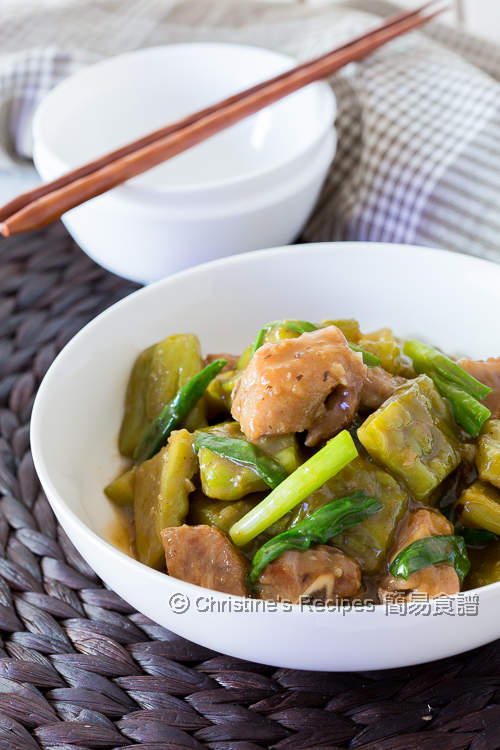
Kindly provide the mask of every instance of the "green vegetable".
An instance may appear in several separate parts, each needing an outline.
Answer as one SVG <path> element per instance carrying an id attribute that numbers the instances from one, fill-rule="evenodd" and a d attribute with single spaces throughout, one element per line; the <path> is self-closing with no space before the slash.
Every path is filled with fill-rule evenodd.
<path id="1" fill-rule="evenodd" d="M 364 350 L 378 357 L 381 365 L 385 370 L 394 375 L 401 375 L 407 377 L 415 377 L 415 373 L 412 366 L 409 358 L 403 354 L 402 345 L 396 338 L 390 328 L 383 328 L 362 336 L 355 342 Z"/>
<path id="2" fill-rule="evenodd" d="M 187 522 L 192 525 L 196 525 L 201 524 L 206 525 L 215 526 L 227 534 L 231 526 L 241 518 L 259 502 L 261 495 L 250 495 L 243 499 L 226 502 L 207 498 L 201 493 L 194 493 L 190 498 L 189 516 Z"/>
<path id="3" fill-rule="evenodd" d="M 500 488 L 500 420 L 494 419 L 490 419 L 485 424 L 477 444 L 476 465 L 480 479 L 487 481 L 499 488 Z"/>
<path id="4" fill-rule="evenodd" d="M 246 347 L 246 348 L 241 355 L 238 360 L 236 364 L 236 371 L 242 371 L 246 368 L 250 361 L 253 355 L 253 343 Z"/>
<path id="5" fill-rule="evenodd" d="M 467 589 L 482 587 L 500 581 L 500 541 L 497 541 L 481 549 L 470 549 L 470 555 L 472 566 L 465 583 Z"/>
<path id="6" fill-rule="evenodd" d="M 152 360 L 147 392 L 147 407 L 148 423 L 158 415 L 162 410 L 175 396 L 180 388 L 184 385 L 204 367 L 198 337 L 193 334 L 177 334 L 168 337 L 155 346 Z M 191 431 L 205 425 L 206 421 L 204 411 L 203 403 L 201 399 L 185 416 L 182 426 Z"/>
<path id="7" fill-rule="evenodd" d="M 208 497 L 224 501 L 233 501 L 241 499 L 249 494 L 268 490 L 268 486 L 259 474 L 254 466 L 246 465 L 224 457 L 203 446 L 198 449 L 198 455 L 202 491 Z M 293 472 L 302 462 L 298 441 L 294 434 L 280 436 L 262 437 L 252 442 L 258 451 L 278 463 L 284 477 Z M 203 429 L 203 433 L 219 438 L 246 441 L 238 422 L 226 422 Z"/>
<path id="8" fill-rule="evenodd" d="M 191 525 L 204 525 L 215 526 L 228 535 L 230 528 L 262 500 L 264 493 L 259 492 L 248 495 L 243 499 L 232 501 L 221 501 L 208 498 L 197 490 L 189 497 L 189 512 L 186 522 Z M 251 557 L 265 541 L 287 529 L 286 517 L 270 527 L 262 534 L 257 537 L 242 549 L 246 556 Z"/>
<path id="9" fill-rule="evenodd" d="M 493 542 L 498 541 L 499 537 L 494 533 L 485 529 L 476 529 L 458 524 L 455 528 L 455 533 L 463 538 L 468 546 L 477 547 L 483 547 Z"/>
<path id="10" fill-rule="evenodd" d="M 125 402 L 125 410 L 119 434 L 119 449 L 121 454 L 125 456 L 132 456 L 138 441 L 149 420 L 146 406 L 148 386 L 152 360 L 155 347 L 151 346 L 139 354 L 133 366 L 128 383 Z"/>
<path id="11" fill-rule="evenodd" d="M 452 383 L 448 382 L 443 378 L 437 374 L 433 376 L 433 380 L 438 390 L 442 396 L 446 397 L 451 404 L 456 421 L 473 437 L 477 437 L 480 433 L 483 425 L 489 418 L 491 414 L 490 410 L 476 399 L 461 388 Z"/>
<path id="12" fill-rule="evenodd" d="M 332 439 L 322 448 L 282 482 L 267 497 L 231 528 L 230 535 L 235 543 L 239 546 L 243 546 L 301 502 L 354 459 L 357 455 L 357 450 L 350 434 L 345 429 Z"/>
<path id="13" fill-rule="evenodd" d="M 260 346 L 270 340 L 278 340 L 282 338 L 287 338 L 290 336 L 282 335 L 281 328 L 287 331 L 291 331 L 300 335 L 306 332 L 310 332 L 317 330 L 317 326 L 307 321 L 293 320 L 282 320 L 272 322 L 263 327 L 259 332 L 252 347 L 251 356 L 255 353 Z M 273 337 L 268 336 L 274 329 L 275 333 Z"/>
<path id="14" fill-rule="evenodd" d="M 282 320 L 270 323 L 262 328 L 256 338 L 252 348 L 250 358 L 264 343 L 290 337 L 280 333 L 281 329 L 292 331 L 298 335 L 308 332 L 314 331 L 326 325 L 335 325 L 335 323 L 330 323 L 326 320 L 321 327 L 307 321 L 289 320 Z M 362 354 L 363 362 L 369 366 L 377 366 L 381 364 L 381 360 L 376 356 L 362 349 L 355 344 L 348 341 L 348 346 L 354 351 Z M 271 338 L 269 337 L 269 333 L 277 330 L 279 334 Z"/>
<path id="15" fill-rule="evenodd" d="M 354 351 L 362 354 L 363 362 L 368 366 L 372 367 L 381 365 L 381 361 L 379 357 L 361 348 L 357 345 L 348 342 L 349 347 Z"/>
<path id="16" fill-rule="evenodd" d="M 232 394 L 234 387 L 241 375 L 241 370 L 231 370 L 219 373 L 210 383 L 207 388 L 205 395 L 205 402 L 207 411 L 212 418 L 222 415 L 225 413 L 230 414 L 232 405 Z"/>
<path id="17" fill-rule="evenodd" d="M 481 481 L 476 481 L 462 492 L 457 503 L 456 508 L 459 521 L 465 525 L 487 530 L 500 535 L 500 491 L 497 489 Z"/>
<path id="18" fill-rule="evenodd" d="M 433 348 L 416 341 L 406 341 L 404 347 L 405 353 L 410 356 L 420 371 L 425 372 L 430 371 L 443 377 L 447 380 L 461 387 L 468 393 L 478 399 L 483 399 L 491 392 L 490 388 L 479 381 L 467 372 L 455 362 Z"/>
<path id="19" fill-rule="evenodd" d="M 367 518 L 381 509 L 382 505 L 376 500 L 370 497 L 363 491 L 359 491 L 348 496 L 329 503 L 292 528 L 271 539 L 262 546 L 253 557 L 249 577 L 250 583 L 255 583 L 264 568 L 286 550 L 291 549 L 307 550 L 313 544 L 324 544 L 337 535 L 349 529 Z"/>
<path id="20" fill-rule="evenodd" d="M 360 329 L 359 322 L 355 319 L 351 318 L 349 319 L 327 319 L 322 321 L 319 327 L 323 328 L 331 325 L 335 326 L 341 330 L 347 340 L 353 343 L 358 344 L 362 335 Z"/>
<path id="21" fill-rule="evenodd" d="M 394 577 L 401 577 L 406 580 L 411 573 L 438 563 L 450 563 L 455 568 L 461 583 L 471 568 L 464 539 L 460 536 L 450 535 L 435 535 L 417 540 L 398 553 L 388 569 Z"/>
<path id="22" fill-rule="evenodd" d="M 324 320 L 318 328 L 324 328 L 333 325 L 340 329 L 346 338 L 350 348 L 354 351 L 362 354 L 364 364 L 372 367 L 382 365 L 381 360 L 377 355 L 359 346 L 359 342 L 361 338 L 361 333 L 358 321 L 354 319 L 340 319 L 338 320 Z"/>
<path id="23" fill-rule="evenodd" d="M 125 410 L 119 437 L 119 448 L 123 455 L 132 456 L 143 433 L 148 425 L 174 397 L 178 391 L 188 380 L 202 369 L 203 365 L 198 337 L 193 334 L 177 334 L 166 338 L 142 352 L 137 358 L 132 369 L 126 393 Z M 198 429 L 206 424 L 204 405 L 201 399 L 188 416 L 183 426 L 190 430 Z"/>
<path id="24" fill-rule="evenodd" d="M 203 447 L 222 457 L 248 467 L 257 473 L 267 485 L 273 489 L 279 485 L 288 475 L 279 462 L 264 453 L 256 446 L 243 439 L 237 439 L 220 436 L 201 431 L 196 434 L 195 441 L 195 451 Z"/>
<path id="25" fill-rule="evenodd" d="M 134 465 L 133 467 L 120 476 L 104 488 L 104 492 L 108 498 L 112 500 L 117 505 L 123 507 L 132 507 L 134 502 L 135 474 L 136 468 Z"/>
<path id="26" fill-rule="evenodd" d="M 134 459 L 138 464 L 150 458 L 164 445 L 169 435 L 189 413 L 202 397 L 209 383 L 222 369 L 227 360 L 217 359 L 195 375 L 183 385 L 174 397 L 153 420 L 144 432 L 134 452 Z"/>
<path id="27" fill-rule="evenodd" d="M 404 347 L 404 352 L 412 359 L 415 370 L 419 373 L 424 373 L 431 377 L 440 393 L 450 401 L 456 421 L 473 437 L 477 437 L 484 422 L 490 417 L 491 413 L 480 401 L 490 393 L 491 389 L 473 377 L 455 362 L 436 350 L 417 341 L 406 341 Z"/>
<path id="28" fill-rule="evenodd" d="M 373 459 L 403 481 L 418 500 L 423 500 L 462 462 L 459 443 L 455 432 L 456 428 L 448 403 L 440 396 L 429 377 L 421 375 L 400 388 L 363 422 L 357 432 L 358 438 Z"/>
<path id="29" fill-rule="evenodd" d="M 381 503 L 382 509 L 374 515 L 347 531 L 340 534 L 333 539 L 332 543 L 357 560 L 363 572 L 370 575 L 377 573 L 383 564 L 392 543 L 397 526 L 408 508 L 408 492 L 388 473 L 367 458 L 358 457 L 311 495 L 294 511 L 290 527 L 294 526 L 331 501 L 349 495 L 357 490 L 364 490 L 368 496 L 373 497 Z"/>
<path id="30" fill-rule="evenodd" d="M 164 568 L 164 549 L 161 538 L 161 530 L 167 527 L 182 525 L 189 510 L 188 495 L 194 488 L 191 481 L 197 467 L 197 460 L 193 449 L 191 434 L 185 429 L 172 432 L 167 445 L 151 459 L 144 462 L 136 470 L 135 480 L 134 503 L 135 542 L 138 559 L 146 565 L 159 569 Z"/>

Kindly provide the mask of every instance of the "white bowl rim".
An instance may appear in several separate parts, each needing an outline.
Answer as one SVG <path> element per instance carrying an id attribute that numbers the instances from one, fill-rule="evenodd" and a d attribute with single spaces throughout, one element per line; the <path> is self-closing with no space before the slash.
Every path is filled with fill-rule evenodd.
<path id="1" fill-rule="evenodd" d="M 36 471 L 50 504 L 55 506 L 57 515 L 70 517 L 72 523 L 77 525 L 83 537 L 104 546 L 118 565 L 126 563 L 132 570 L 137 569 L 161 582 L 169 574 L 152 569 L 123 552 L 95 532 L 70 509 L 54 485 L 43 460 L 41 418 L 45 390 L 80 340 L 89 334 L 95 326 L 99 324 L 118 309 L 127 305 L 131 299 L 146 295 L 153 289 L 175 283 L 180 278 L 188 278 L 208 268 L 212 269 L 222 265 L 235 265 L 244 264 L 247 258 L 258 255 L 262 257 L 289 256 L 294 253 L 301 254 L 306 246 L 309 252 L 327 251 L 332 246 L 373 246 L 373 250 L 390 247 L 395 250 L 408 251 L 429 256 L 444 252 L 453 257 L 453 262 L 467 266 L 471 264 L 488 268 L 497 265 L 488 260 L 448 250 L 399 243 L 351 241 L 306 243 L 276 247 L 221 258 L 186 269 L 135 291 L 112 305 L 87 323 L 61 350 L 47 371 L 38 390 L 33 407 L 30 426 L 30 441 L 33 460 Z M 210 596 L 215 600 L 227 600 L 227 594 L 203 587 L 178 579 L 173 579 L 179 581 L 179 586 L 186 589 L 194 596 Z M 386 608 L 382 603 L 374 606 L 360 606 L 346 612 L 342 617 L 356 617 L 367 610 L 378 616 L 386 616 Z M 315 614 L 314 610 L 306 610 L 297 605 L 292 605 L 276 602 L 276 610 L 284 612 L 292 607 L 296 616 L 309 617 Z M 481 587 L 468 590 L 467 595 L 484 594 L 500 590 L 500 581 Z M 247 598 L 229 594 L 230 599 L 243 605 Z M 437 606 L 436 600 L 430 600 L 431 609 Z M 450 597 L 461 597 L 463 591 Z"/>
<path id="2" fill-rule="evenodd" d="M 327 136 L 329 130 L 333 128 L 337 112 L 336 97 L 330 85 L 323 79 L 308 85 L 317 87 L 322 93 L 326 105 L 323 125 L 313 140 L 302 145 L 291 159 L 283 159 L 271 166 L 249 171 L 242 175 L 206 182 L 199 185 L 195 183 L 176 186 L 154 187 L 141 184 L 133 184 L 129 181 L 112 189 L 118 198 L 119 193 L 127 193 L 129 199 L 140 200 L 156 197 L 168 198 L 169 195 L 189 196 L 211 190 L 229 188 L 257 179 L 268 176 L 303 156 L 305 152 L 314 147 Z M 141 48 L 110 57 L 88 65 L 72 74 L 60 82 L 41 100 L 34 113 L 32 128 L 34 142 L 38 142 L 49 156 L 56 162 L 62 173 L 76 169 L 47 146 L 43 138 L 43 120 L 48 117 L 47 111 L 56 95 L 75 84 L 79 84 L 86 75 L 90 75 L 100 68 L 105 68 L 130 58 L 172 50 L 219 47 L 248 50 L 263 53 L 281 60 L 290 67 L 297 65 L 297 60 L 290 56 L 274 50 L 256 45 L 221 42 L 182 42 Z"/>

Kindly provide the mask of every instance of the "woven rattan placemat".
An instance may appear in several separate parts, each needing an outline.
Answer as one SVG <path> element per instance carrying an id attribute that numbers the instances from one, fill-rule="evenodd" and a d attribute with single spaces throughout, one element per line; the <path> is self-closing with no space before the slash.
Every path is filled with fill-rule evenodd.
<path id="1" fill-rule="evenodd" d="M 457 657 L 414 668 L 362 673 L 314 673 L 263 666 L 220 655 L 182 639 L 151 622 L 106 588 L 75 550 L 56 521 L 38 483 L 29 450 L 29 415 L 38 384 L 58 351 L 90 318 L 135 288 L 95 265 L 73 244 L 61 224 L 38 233 L 0 242 L 0 631 L 0 750 L 18 750 L 135 747 L 150 750 L 209 747 L 215 750 L 272 748 L 363 748 L 391 750 L 460 750 L 493 750 L 500 747 L 500 642 Z"/>

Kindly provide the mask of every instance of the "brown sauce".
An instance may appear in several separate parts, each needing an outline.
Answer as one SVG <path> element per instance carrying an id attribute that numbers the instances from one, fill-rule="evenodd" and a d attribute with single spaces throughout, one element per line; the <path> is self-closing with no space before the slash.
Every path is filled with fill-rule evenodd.
<path id="1" fill-rule="evenodd" d="M 132 509 L 128 509 L 115 507 L 115 518 L 108 525 L 104 533 L 106 540 L 122 552 L 135 559 L 136 557 L 134 546 L 134 522 Z"/>
<path id="2" fill-rule="evenodd" d="M 465 579 L 463 589 L 469 590 L 483 586 L 500 580 L 500 540 L 479 549 L 468 548 L 469 557 L 471 564 L 471 570 Z"/>

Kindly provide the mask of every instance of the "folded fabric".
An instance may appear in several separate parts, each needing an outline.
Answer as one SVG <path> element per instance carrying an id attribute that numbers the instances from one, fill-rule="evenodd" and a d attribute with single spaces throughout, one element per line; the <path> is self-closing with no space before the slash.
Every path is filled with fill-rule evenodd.
<path id="1" fill-rule="evenodd" d="M 347 67 L 330 80 L 338 99 L 339 148 L 315 211 L 302 236 L 308 241 L 361 240 L 425 244 L 469 253 L 500 261 L 500 48 L 435 22 L 425 28 L 395 41 L 359 63 Z M 184 41 L 210 40 L 249 43 L 283 51 L 303 61 L 365 30 L 396 9 L 394 5 L 376 0 L 360 0 L 320 7 L 235 0 L 128 0 L 64 0 L 55 4 L 49 0 L 4 0 L 0 8 L 3 47 L 0 56 L 0 172 L 14 170 L 31 154 L 31 118 L 36 105 L 50 88 L 80 67 L 105 56 L 140 47 Z"/>

